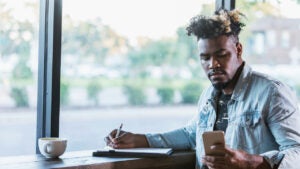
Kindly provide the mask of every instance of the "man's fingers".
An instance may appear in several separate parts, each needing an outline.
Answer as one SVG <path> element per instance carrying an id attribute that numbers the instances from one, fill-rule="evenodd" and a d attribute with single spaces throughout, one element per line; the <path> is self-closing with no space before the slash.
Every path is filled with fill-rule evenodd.
<path id="1" fill-rule="evenodd" d="M 104 141 L 106 144 L 107 145 L 110 141 L 108 136 L 106 137 L 104 137 Z"/>
<path id="2" fill-rule="evenodd" d="M 212 156 L 206 156 L 202 157 L 202 163 L 203 163 L 209 167 L 211 169 L 220 169 L 224 167 L 225 166 L 225 162 L 224 157 Z"/>
<path id="3" fill-rule="evenodd" d="M 104 142 L 107 144 L 105 145 L 109 145 L 111 142 L 115 142 L 113 141 L 114 139 L 114 135 L 116 135 L 116 130 L 112 130 L 114 131 L 110 132 L 110 134 L 105 137 L 104 138 Z"/>
<path id="4" fill-rule="evenodd" d="M 215 163 L 216 162 L 221 163 L 225 163 L 225 159 L 224 156 L 206 156 L 202 157 L 202 161 L 203 160 L 207 162 L 214 162 Z"/>
<path id="5" fill-rule="evenodd" d="M 226 155 L 229 156 L 234 156 L 235 152 L 236 151 L 228 147 L 225 147 L 224 150 Z"/>
<path id="6" fill-rule="evenodd" d="M 127 132 L 121 131 L 123 132 L 119 132 L 121 133 L 119 137 L 115 138 L 111 138 L 111 141 L 115 144 L 121 143 L 123 140 L 126 140 L 126 136 Z"/>
<path id="7" fill-rule="evenodd" d="M 120 138 L 124 137 L 127 133 L 128 132 L 122 131 L 120 133 L 119 139 Z"/>
<path id="8" fill-rule="evenodd" d="M 119 144 L 113 144 L 113 148 L 120 149 L 129 148 L 133 148 L 133 144 L 131 143 L 127 144 L 121 143 Z"/>
<path id="9" fill-rule="evenodd" d="M 107 145 L 112 142 L 112 138 L 111 135 L 107 135 L 109 136 L 104 137 L 104 141 L 106 144 Z"/>
<path id="10" fill-rule="evenodd" d="M 114 138 L 110 135 L 108 136 L 110 141 L 114 140 L 112 139 Z"/>
<path id="11" fill-rule="evenodd" d="M 111 137 L 114 138 L 115 138 L 115 137 L 117 133 L 117 129 L 114 129 L 110 134 Z"/>

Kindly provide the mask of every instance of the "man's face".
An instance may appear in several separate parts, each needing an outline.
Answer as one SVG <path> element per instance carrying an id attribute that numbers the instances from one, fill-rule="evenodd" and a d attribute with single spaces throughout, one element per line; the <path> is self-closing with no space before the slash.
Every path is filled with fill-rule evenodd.
<path id="1" fill-rule="evenodd" d="M 242 51 L 242 45 L 235 41 L 234 37 L 222 35 L 218 37 L 209 39 L 202 39 L 198 40 L 198 48 L 199 46 L 201 64 L 209 79 L 214 87 L 218 89 L 223 89 L 230 81 L 234 76 L 238 68 L 243 62 L 241 57 Z"/>

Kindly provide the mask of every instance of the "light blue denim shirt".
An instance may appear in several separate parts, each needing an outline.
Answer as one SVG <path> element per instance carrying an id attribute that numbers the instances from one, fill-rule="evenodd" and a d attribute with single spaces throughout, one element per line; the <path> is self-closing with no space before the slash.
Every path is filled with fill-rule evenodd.
<path id="1" fill-rule="evenodd" d="M 255 154 L 263 156 L 273 168 L 275 164 L 280 164 L 279 169 L 299 169 L 300 155 L 300 114 L 294 92 L 287 86 L 282 83 L 263 74 L 254 71 L 247 65 L 245 65 L 234 90 L 231 99 L 228 103 L 228 126 L 225 133 L 225 137 L 226 145 L 234 149 L 241 149 L 251 154 Z M 189 149 L 195 149 L 197 158 L 196 163 L 196 168 L 204 168 L 201 162 L 201 158 L 204 154 L 202 139 L 202 133 L 206 131 L 212 131 L 216 119 L 215 104 L 214 98 L 215 92 L 214 88 L 211 86 L 203 92 L 199 99 L 198 110 L 198 114 L 184 127 L 170 132 L 159 134 L 146 134 L 147 139 L 151 147 L 171 147 L 178 150 Z"/>

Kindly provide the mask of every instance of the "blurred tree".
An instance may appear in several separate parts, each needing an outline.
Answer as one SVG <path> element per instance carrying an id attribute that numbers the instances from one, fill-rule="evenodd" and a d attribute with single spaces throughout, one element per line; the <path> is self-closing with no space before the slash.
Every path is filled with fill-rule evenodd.
<path id="1" fill-rule="evenodd" d="M 170 87 L 168 83 L 167 85 L 159 87 L 158 89 L 157 87 L 157 91 L 156 91 L 158 95 L 160 98 L 160 103 L 165 104 L 172 104 L 174 96 L 174 90 L 171 86 Z"/>
<path id="2" fill-rule="evenodd" d="M 198 50 L 196 39 L 194 36 L 188 36 L 186 31 L 185 27 L 179 27 L 177 30 L 177 42 L 176 42 L 179 47 L 177 49 L 179 53 L 178 55 L 181 56 L 181 60 L 179 60 L 182 65 L 180 66 L 184 67 L 188 67 L 191 72 L 192 72 L 193 76 L 194 77 L 198 77 L 202 72 L 203 74 L 202 69 L 199 69 L 198 64 L 199 63 Z"/>
<path id="3" fill-rule="evenodd" d="M 191 81 L 189 82 L 181 89 L 182 103 L 187 104 L 192 104 L 197 103 L 198 100 L 201 93 L 203 89 L 203 87 L 201 83 L 199 82 L 195 82 Z"/>
<path id="4" fill-rule="evenodd" d="M 95 79 L 91 80 L 88 84 L 86 90 L 87 88 L 87 93 L 89 100 L 91 100 L 93 104 L 93 106 L 98 106 L 99 102 L 99 95 L 98 97 L 100 90 L 101 92 L 102 87 L 101 84 L 96 80 Z"/>
<path id="5" fill-rule="evenodd" d="M 128 46 L 128 41 L 123 37 L 119 35 L 113 30 L 108 26 L 103 24 L 100 18 L 90 21 L 89 20 L 85 21 L 75 21 L 68 15 L 63 18 L 64 19 L 63 23 L 62 44 L 62 55 L 68 54 L 78 58 L 78 62 L 86 61 L 88 59 L 92 60 L 92 62 L 96 62 L 101 65 L 106 57 L 112 56 L 119 53 L 126 53 Z"/>
<path id="6" fill-rule="evenodd" d="M 18 84 L 18 87 L 11 87 L 11 96 L 15 101 L 17 106 L 28 106 L 28 98 L 26 89 L 25 85 L 29 85 L 27 84 L 20 83 L 25 79 L 30 81 L 33 77 L 32 67 L 28 66 L 31 57 L 33 57 L 31 51 L 34 43 L 34 39 L 37 35 L 36 18 L 30 18 L 28 17 L 20 18 L 14 15 L 16 11 L 11 7 L 4 1 L 0 1 L 0 26 L 0 56 L 3 61 L 16 59 L 15 60 L 11 74 L 12 79 L 8 80 L 13 85 Z M 38 5 L 35 3 L 30 3 L 23 1 L 19 3 L 26 9 L 36 13 L 38 10 Z"/>
<path id="7" fill-rule="evenodd" d="M 30 53 L 33 37 L 35 36 L 35 32 L 37 32 L 33 24 L 33 23 L 28 20 L 20 20 L 12 16 L 12 9 L 7 7 L 7 5 L 1 1 L 0 2 L 0 10 L 1 8 L 0 17 L 1 18 L 0 23 L 1 27 L 0 28 L 0 56 L 4 59 L 14 54 L 19 56 L 17 57 L 24 60 L 22 61 L 28 60 Z M 28 7 L 35 7 L 28 4 L 27 3 Z M 32 10 L 36 10 L 38 9 L 34 9 Z"/>
<path id="8" fill-rule="evenodd" d="M 63 79 L 61 82 L 60 89 L 60 102 L 61 106 L 67 106 L 69 104 L 70 98 L 69 99 L 70 91 L 70 82 L 67 82 L 67 81 Z"/>
<path id="9" fill-rule="evenodd" d="M 151 65 L 161 66 L 162 65 L 166 63 L 172 59 L 172 55 L 175 51 L 174 45 L 175 45 L 174 41 L 170 39 L 165 39 L 161 40 L 155 41 L 150 41 L 143 46 L 139 47 L 141 48 L 136 48 L 129 52 L 128 55 L 132 67 L 145 67 Z"/>
<path id="10" fill-rule="evenodd" d="M 28 107 L 29 105 L 28 98 L 28 94 L 25 87 L 17 87 L 15 86 L 11 88 L 10 94 L 13 99 L 14 99 L 16 107 Z"/>
<path id="11" fill-rule="evenodd" d="M 135 73 L 140 73 L 144 72 L 149 66 L 172 67 L 176 69 L 184 67 L 189 67 L 191 70 L 194 66 L 194 64 L 197 60 L 197 51 L 196 40 L 188 36 L 184 27 L 178 27 L 175 38 L 166 38 L 157 40 L 145 39 L 140 44 L 139 48 L 134 48 L 128 52 L 128 56 L 130 64 L 130 68 L 133 68 Z"/>
<path id="12" fill-rule="evenodd" d="M 14 79 L 28 79 L 32 78 L 33 74 L 33 73 L 31 69 L 26 63 L 27 62 L 22 59 L 20 59 L 15 66 L 12 73 Z"/>
<path id="13" fill-rule="evenodd" d="M 129 104 L 135 106 L 144 105 L 146 103 L 147 99 L 144 89 L 142 84 L 127 84 L 123 86 L 123 91 L 124 93 L 127 97 Z"/>

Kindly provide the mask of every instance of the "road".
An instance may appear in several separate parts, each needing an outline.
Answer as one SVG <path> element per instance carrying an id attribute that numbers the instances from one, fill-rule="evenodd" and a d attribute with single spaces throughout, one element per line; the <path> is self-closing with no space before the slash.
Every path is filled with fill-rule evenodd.
<path id="1" fill-rule="evenodd" d="M 61 110 L 60 125 L 60 136 L 68 139 L 67 151 L 73 151 L 100 148 L 104 146 L 103 138 L 113 129 L 118 127 L 122 123 L 124 124 L 123 129 L 137 133 L 152 133 L 171 130 L 182 126 L 188 122 L 196 112 L 197 109 L 195 105 L 189 106 L 169 106 L 125 107 L 114 107 L 91 109 L 69 109 Z M 1 139 L 0 150 L 0 156 L 26 155 L 35 153 L 36 121 L 36 115 L 35 110 L 18 110 L 20 111 L 0 112 L 0 133 Z"/>

